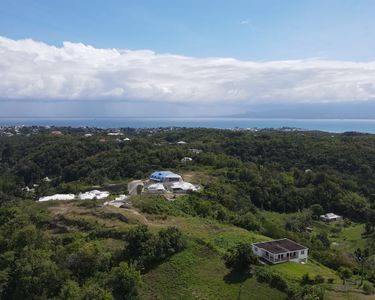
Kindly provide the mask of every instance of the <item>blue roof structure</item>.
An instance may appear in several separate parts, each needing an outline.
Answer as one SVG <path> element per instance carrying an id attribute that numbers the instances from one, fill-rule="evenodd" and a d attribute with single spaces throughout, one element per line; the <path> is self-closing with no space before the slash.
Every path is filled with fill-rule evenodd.
<path id="1" fill-rule="evenodd" d="M 150 175 L 150 179 L 154 180 L 155 181 L 160 181 L 158 182 L 164 181 L 167 176 L 175 175 L 176 177 L 180 177 L 180 176 L 170 171 L 155 171 Z"/>

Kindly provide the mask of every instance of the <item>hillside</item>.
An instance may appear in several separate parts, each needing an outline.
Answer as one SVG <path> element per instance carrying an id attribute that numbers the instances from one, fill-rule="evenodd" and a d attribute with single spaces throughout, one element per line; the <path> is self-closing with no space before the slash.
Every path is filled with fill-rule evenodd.
<path id="1" fill-rule="evenodd" d="M 142 130 L 122 129 L 121 139 L 102 129 L 42 128 L 31 130 L 25 127 L 20 135 L 0 138 L 0 190 L 1 196 L 0 221 L 0 291 L 4 299 L 184 299 L 303 299 L 373 299 L 375 227 L 374 220 L 375 136 L 349 133 L 340 135 L 309 132 L 290 132 L 267 131 L 257 132 L 198 129 L 164 129 Z M 184 180 L 200 187 L 199 192 L 183 194 L 149 195 L 146 190 L 137 192 L 128 199 L 126 209 L 103 205 L 109 199 L 36 202 L 39 197 L 59 193 L 77 194 L 94 189 L 110 192 L 109 201 L 127 192 L 129 181 L 146 179 L 154 170 L 170 170 L 182 175 Z M 227 254 L 239 245 L 282 238 L 288 238 L 309 247 L 309 258 L 306 264 L 290 262 L 274 265 L 258 262 L 249 266 L 249 273 L 231 269 L 226 263 Z M 345 217 L 342 221 L 327 224 L 319 219 L 319 214 L 334 212 Z M 366 254 L 363 265 L 358 259 L 357 248 Z M 58 129 L 62 132 L 57 137 L 50 134 Z M 183 157 L 191 157 L 192 161 L 184 162 Z"/>

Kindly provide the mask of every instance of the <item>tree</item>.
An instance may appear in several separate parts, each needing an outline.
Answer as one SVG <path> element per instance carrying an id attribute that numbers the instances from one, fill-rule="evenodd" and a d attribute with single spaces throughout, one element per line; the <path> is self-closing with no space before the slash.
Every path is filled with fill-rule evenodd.
<path id="1" fill-rule="evenodd" d="M 157 256 L 161 259 L 163 259 L 172 255 L 175 253 L 179 252 L 181 250 L 185 247 L 185 242 L 182 235 L 181 231 L 176 227 L 169 227 L 166 229 L 162 229 L 164 230 L 159 231 L 158 236 L 159 236 L 157 244 Z"/>
<path id="2" fill-rule="evenodd" d="M 228 250 L 224 257 L 225 263 L 226 266 L 231 269 L 236 270 L 248 271 L 251 267 L 252 264 L 257 264 L 258 260 L 258 259 L 253 252 L 252 247 L 252 245 L 247 243 L 241 243 Z"/>
<path id="3" fill-rule="evenodd" d="M 319 220 L 320 214 L 321 216 L 324 212 L 323 207 L 319 204 L 313 204 L 310 208 L 312 215 L 313 219 L 317 220 L 318 218 Z"/>
<path id="4" fill-rule="evenodd" d="M 156 244 L 156 240 L 153 234 L 151 233 L 146 225 L 140 225 L 128 232 L 126 240 L 127 240 L 127 245 L 125 249 L 125 257 L 131 262 L 137 265 L 139 269 L 143 269 L 148 267 L 152 263 L 155 258 Z"/>
<path id="5" fill-rule="evenodd" d="M 137 287 L 141 284 L 141 277 L 139 272 L 134 267 L 130 266 L 125 262 L 122 262 L 119 266 L 112 269 L 110 275 L 109 280 L 109 284 L 111 288 L 113 296 L 118 300 L 133 300 L 139 298 L 138 293 Z"/>
<path id="6" fill-rule="evenodd" d="M 364 277 L 364 266 L 370 256 L 369 249 L 367 248 L 363 250 L 359 248 L 356 249 L 354 253 L 354 256 L 356 260 L 360 265 L 361 269 L 361 281 L 360 285 L 364 284 L 363 283 Z"/>
<path id="7" fill-rule="evenodd" d="M 82 296 L 81 294 L 81 290 L 77 282 L 72 280 L 68 280 L 64 285 L 61 290 L 60 292 L 59 299 L 64 300 L 80 300 Z"/>
<path id="8" fill-rule="evenodd" d="M 352 277 L 352 275 L 353 275 L 351 270 L 347 268 L 343 267 L 340 267 L 338 271 L 338 273 L 340 277 L 343 281 L 343 284 L 346 288 L 346 281 Z"/>

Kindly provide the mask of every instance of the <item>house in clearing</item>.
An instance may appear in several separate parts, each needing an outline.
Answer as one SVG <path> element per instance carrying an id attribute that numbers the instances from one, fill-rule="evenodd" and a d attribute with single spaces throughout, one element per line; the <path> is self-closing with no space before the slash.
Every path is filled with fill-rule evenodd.
<path id="1" fill-rule="evenodd" d="M 197 187 L 192 184 L 188 182 L 183 182 L 183 181 L 181 182 L 173 182 L 169 188 L 173 193 L 183 193 L 183 194 L 191 192 L 195 192 L 199 189 Z"/>
<path id="2" fill-rule="evenodd" d="M 326 222 L 331 222 L 341 220 L 343 219 L 342 216 L 337 215 L 333 213 L 328 213 L 324 215 L 320 215 L 320 219 Z"/>
<path id="3" fill-rule="evenodd" d="M 157 171 L 152 173 L 149 179 L 155 182 L 167 183 L 178 182 L 183 181 L 181 176 L 172 172 L 168 171 Z"/>
<path id="4" fill-rule="evenodd" d="M 291 240 L 286 238 L 282 239 L 262 242 L 252 244 L 253 253 L 259 257 L 273 264 L 291 261 L 296 262 L 307 262 L 308 258 L 308 248 Z"/>
<path id="5" fill-rule="evenodd" d="M 147 188 L 148 192 L 152 194 L 162 194 L 166 192 L 166 190 L 163 184 L 161 183 L 156 183 L 149 185 Z"/>

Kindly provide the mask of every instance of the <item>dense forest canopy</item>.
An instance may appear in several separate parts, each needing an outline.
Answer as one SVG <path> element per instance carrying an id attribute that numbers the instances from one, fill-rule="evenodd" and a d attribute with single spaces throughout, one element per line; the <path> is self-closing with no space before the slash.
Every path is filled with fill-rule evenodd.
<path id="1" fill-rule="evenodd" d="M 315 132 L 264 130 L 256 131 L 176 128 L 162 129 L 121 129 L 122 136 L 108 136 L 108 130 L 87 128 L 54 128 L 24 127 L 17 136 L 0 136 L 0 254 L 0 290 L 4 299 L 40 299 L 58 297 L 62 299 L 92 299 L 92 295 L 100 295 L 97 299 L 137 299 L 143 274 L 186 247 L 186 238 L 178 228 L 170 227 L 155 232 L 142 225 L 125 232 L 106 230 L 96 225 L 80 224 L 82 230 L 73 234 L 57 235 L 50 232 L 56 229 L 65 217 L 53 221 L 48 209 L 34 202 L 41 196 L 57 193 L 76 193 L 88 190 L 94 186 L 105 188 L 113 184 L 123 184 L 125 190 L 129 180 L 146 178 L 155 170 L 171 170 L 181 174 L 192 172 L 202 174 L 197 183 L 203 188 L 198 192 L 168 202 L 157 197 L 141 198 L 136 201 L 136 207 L 140 212 L 151 215 L 200 217 L 239 227 L 273 238 L 290 237 L 308 246 L 312 257 L 324 265 L 337 271 L 343 267 L 359 273 L 360 264 L 354 258 L 330 247 L 330 241 L 326 231 L 309 236 L 304 229 L 323 213 L 334 212 L 343 216 L 346 223 L 355 222 L 365 224 L 365 249 L 375 249 L 375 136 L 355 133 L 334 134 Z M 110 251 L 97 240 L 104 237 L 122 241 L 122 246 Z M 266 212 L 291 215 L 282 225 L 267 217 Z M 367 280 L 375 280 L 375 273 L 371 267 L 366 267 Z M 180 161 L 185 157 L 193 157 L 191 162 Z M 50 134 L 54 130 L 59 130 L 61 134 Z M 366 257 L 373 255 L 371 250 Z"/>

